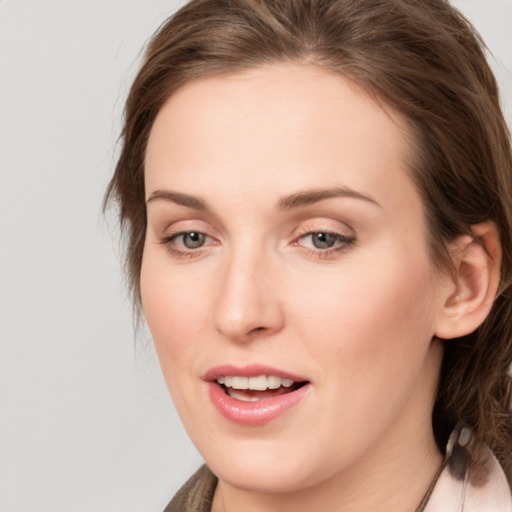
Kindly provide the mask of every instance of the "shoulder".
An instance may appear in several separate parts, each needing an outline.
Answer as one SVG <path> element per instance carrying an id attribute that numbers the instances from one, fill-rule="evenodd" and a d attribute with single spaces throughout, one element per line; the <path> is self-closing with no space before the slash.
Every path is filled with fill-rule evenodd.
<path id="1" fill-rule="evenodd" d="M 195 474 L 190 477 L 177 493 L 165 509 L 164 512 L 210 512 L 214 494 L 217 483 L 217 479 L 206 465 L 203 465 Z"/>

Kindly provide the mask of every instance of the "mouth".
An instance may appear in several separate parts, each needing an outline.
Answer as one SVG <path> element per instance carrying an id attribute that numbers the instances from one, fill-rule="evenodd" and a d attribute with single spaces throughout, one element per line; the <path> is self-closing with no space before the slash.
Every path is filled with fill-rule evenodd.
<path id="1" fill-rule="evenodd" d="M 225 394 L 234 399 L 244 402 L 255 402 L 284 395 L 295 391 L 306 385 L 308 381 L 294 381 L 293 379 L 282 377 L 275 375 L 260 375 L 251 377 L 232 375 L 222 375 L 214 379 L 223 390 Z"/>
<path id="2" fill-rule="evenodd" d="M 204 377 L 211 402 L 222 416 L 232 422 L 245 426 L 261 426 L 285 415 L 288 411 L 297 407 L 299 403 L 303 402 L 311 389 L 311 382 L 303 378 L 275 369 L 266 366 L 256 365 L 241 367 L 227 365 L 212 369 Z"/>

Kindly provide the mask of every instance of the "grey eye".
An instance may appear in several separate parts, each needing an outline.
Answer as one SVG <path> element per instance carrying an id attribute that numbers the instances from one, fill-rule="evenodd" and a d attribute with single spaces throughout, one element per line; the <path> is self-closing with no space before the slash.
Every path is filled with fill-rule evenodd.
<path id="1" fill-rule="evenodd" d="M 328 233 L 311 233 L 311 240 L 314 247 L 318 249 L 328 249 L 334 246 L 339 240 L 339 235 Z"/>
<path id="2" fill-rule="evenodd" d="M 181 237 L 183 246 L 189 249 L 196 249 L 201 247 L 205 244 L 206 237 L 203 233 L 195 232 L 190 232 L 186 233 L 183 233 L 179 236 Z"/>

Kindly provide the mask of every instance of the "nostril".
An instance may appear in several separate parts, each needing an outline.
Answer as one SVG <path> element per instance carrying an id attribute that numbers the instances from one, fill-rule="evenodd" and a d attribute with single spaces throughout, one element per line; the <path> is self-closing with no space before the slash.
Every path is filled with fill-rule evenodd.
<path id="1" fill-rule="evenodd" d="M 255 335 L 260 332 L 263 332 L 267 330 L 267 328 L 262 326 L 260 326 L 250 330 L 247 334 L 247 336 L 251 337 L 251 335 Z"/>

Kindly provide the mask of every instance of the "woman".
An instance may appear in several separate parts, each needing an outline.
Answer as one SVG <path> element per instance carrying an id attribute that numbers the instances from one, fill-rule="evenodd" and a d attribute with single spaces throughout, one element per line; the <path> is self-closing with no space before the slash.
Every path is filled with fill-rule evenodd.
<path id="1" fill-rule="evenodd" d="M 152 39 L 127 101 L 122 152 L 106 197 L 119 200 L 121 221 L 128 230 L 128 262 L 133 296 L 148 322 L 168 387 L 184 425 L 207 465 L 198 471 L 172 501 L 166 511 L 380 510 L 400 511 L 511 510 L 512 428 L 509 367 L 512 360 L 512 164 L 509 134 L 499 106 L 497 87 L 473 27 L 444 0 L 195 0 L 166 22 Z"/>

